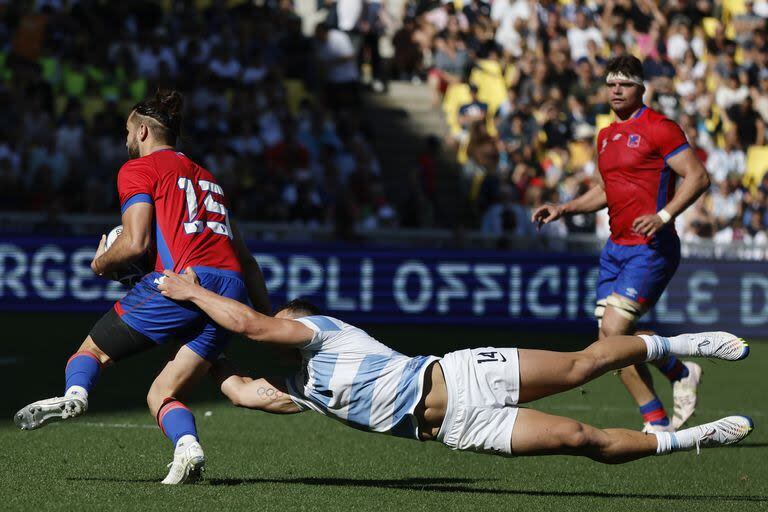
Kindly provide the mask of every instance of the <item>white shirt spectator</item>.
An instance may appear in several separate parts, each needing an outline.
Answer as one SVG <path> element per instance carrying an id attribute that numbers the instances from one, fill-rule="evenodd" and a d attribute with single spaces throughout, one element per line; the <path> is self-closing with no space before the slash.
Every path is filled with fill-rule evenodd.
<path id="1" fill-rule="evenodd" d="M 56 145 L 57 151 L 61 152 L 70 157 L 78 157 L 82 154 L 82 150 L 84 133 L 84 125 L 79 124 L 64 124 L 59 127 L 56 132 Z"/>
<path id="2" fill-rule="evenodd" d="M 667 40 L 666 47 L 667 45 L 667 55 L 671 60 L 676 62 L 682 60 L 686 52 L 690 47 L 689 43 L 682 34 L 677 33 L 670 36 Z"/>
<path id="3" fill-rule="evenodd" d="M 500 26 L 496 32 L 495 41 L 514 57 L 518 58 L 522 56 L 522 37 L 519 32 L 515 29 L 513 24 L 509 25 L 505 24 Z"/>
<path id="4" fill-rule="evenodd" d="M 726 180 L 729 174 L 734 173 L 740 176 L 744 174 L 746 167 L 746 162 L 745 153 L 739 149 L 728 151 L 721 149 L 716 149 L 709 154 L 706 165 L 707 169 L 715 181 L 722 181 Z"/>
<path id="5" fill-rule="evenodd" d="M 723 195 L 719 191 L 712 195 L 712 211 L 717 218 L 726 223 L 733 219 L 739 213 L 740 197 L 736 194 L 731 194 Z"/>
<path id="6" fill-rule="evenodd" d="M 156 52 L 151 46 L 147 45 L 140 48 L 135 55 L 137 66 L 137 71 L 140 76 L 145 76 L 150 78 L 154 78 L 158 75 L 160 68 L 160 63 L 163 62 L 167 65 L 171 75 L 175 76 L 177 69 L 177 64 L 175 56 L 172 50 L 167 47 L 160 47 Z"/>
<path id="7" fill-rule="evenodd" d="M 568 30 L 567 37 L 571 51 L 571 60 L 576 61 L 580 58 L 588 56 L 588 43 L 590 40 L 594 41 L 597 47 L 598 51 L 602 49 L 603 45 L 603 40 L 600 30 L 593 26 L 582 29 L 575 26 Z"/>
<path id="8" fill-rule="evenodd" d="M 337 0 L 336 7 L 338 22 L 338 26 L 340 30 L 346 31 L 350 31 L 356 28 L 357 25 L 363 10 L 363 0 Z"/>
<path id="9" fill-rule="evenodd" d="M 326 77 L 327 81 L 334 83 L 355 82 L 359 80 L 359 74 L 353 45 L 349 36 L 345 33 L 339 30 L 332 29 L 328 31 L 327 40 L 324 42 L 319 42 L 318 52 L 320 60 L 327 63 Z M 332 61 L 343 58 L 347 60 L 340 62 L 332 63 Z"/>
<path id="10" fill-rule="evenodd" d="M 742 103 L 749 95 L 749 91 L 747 87 L 743 85 L 736 89 L 731 88 L 724 84 L 717 89 L 715 96 L 715 103 L 721 108 L 725 110 L 736 104 Z"/>
<path id="11" fill-rule="evenodd" d="M 491 18 L 495 21 L 500 23 L 504 20 L 514 26 L 515 19 L 520 18 L 524 20 L 528 20 L 532 14 L 528 1 L 524 0 L 516 0 L 512 2 L 508 0 L 494 0 L 491 5 Z"/>

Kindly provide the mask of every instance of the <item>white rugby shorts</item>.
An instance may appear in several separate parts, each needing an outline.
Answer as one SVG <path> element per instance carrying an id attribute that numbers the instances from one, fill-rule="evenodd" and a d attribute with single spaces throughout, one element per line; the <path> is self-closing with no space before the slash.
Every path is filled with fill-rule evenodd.
<path id="1" fill-rule="evenodd" d="M 517 348 L 486 348 L 466 349 L 446 354 L 439 362 L 443 371 L 447 389 L 447 406 L 445 418 L 436 438 L 452 449 L 474 451 L 512 456 L 511 437 L 517 415 L 520 384 L 519 362 Z"/>

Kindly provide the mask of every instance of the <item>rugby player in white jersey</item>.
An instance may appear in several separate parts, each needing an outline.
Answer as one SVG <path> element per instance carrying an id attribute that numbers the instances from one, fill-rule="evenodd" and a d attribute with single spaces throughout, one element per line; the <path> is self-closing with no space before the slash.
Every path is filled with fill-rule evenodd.
<path id="1" fill-rule="evenodd" d="M 275 413 L 295 413 L 310 409 L 336 419 L 358 429 L 421 440 L 439 440 L 451 448 L 512 456 L 560 454 L 585 456 L 602 463 L 622 463 L 647 456 L 735 443 L 746 437 L 754 427 L 750 417 L 736 415 L 676 432 L 645 433 L 624 429 L 599 429 L 571 419 L 517 406 L 579 386 L 611 370 L 672 355 L 705 357 L 736 361 L 746 358 L 750 349 L 745 341 L 725 332 L 686 334 L 669 338 L 648 335 L 607 337 L 582 350 L 571 353 L 509 348 L 480 348 L 450 352 L 441 358 L 433 356 L 408 357 L 390 349 L 361 330 L 337 319 L 319 315 L 315 306 L 304 301 L 293 301 L 272 317 L 262 315 L 242 303 L 218 295 L 198 285 L 191 267 L 181 276 L 168 270 L 159 289 L 170 299 L 192 302 L 223 327 L 256 341 L 298 348 L 302 356 L 302 371 L 284 382 L 240 376 L 225 359 L 218 360 L 211 370 L 225 394 L 235 405 Z"/>

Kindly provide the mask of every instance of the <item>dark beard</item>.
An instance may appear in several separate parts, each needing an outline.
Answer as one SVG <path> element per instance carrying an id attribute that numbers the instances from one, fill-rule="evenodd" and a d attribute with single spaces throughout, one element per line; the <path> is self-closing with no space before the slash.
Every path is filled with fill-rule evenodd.
<path id="1" fill-rule="evenodd" d="M 137 143 L 135 144 L 130 144 L 127 149 L 129 157 L 129 159 L 135 159 L 140 157 L 140 152 L 138 144 Z"/>

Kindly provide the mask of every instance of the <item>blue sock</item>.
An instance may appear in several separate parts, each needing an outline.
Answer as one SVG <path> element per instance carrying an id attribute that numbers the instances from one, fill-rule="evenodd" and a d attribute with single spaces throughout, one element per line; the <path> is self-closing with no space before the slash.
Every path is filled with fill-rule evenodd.
<path id="1" fill-rule="evenodd" d="M 80 386 L 89 393 L 97 381 L 100 372 L 101 364 L 97 357 L 90 352 L 82 351 L 74 354 L 68 361 L 65 370 L 65 392 L 73 386 Z"/>
<path id="2" fill-rule="evenodd" d="M 185 405 L 173 398 L 170 398 L 165 400 L 157 415 L 158 424 L 165 435 L 176 445 L 181 437 L 185 435 L 191 435 L 199 440 L 196 428 L 194 416 L 190 410 Z"/>
<path id="3" fill-rule="evenodd" d="M 643 417 L 644 422 L 654 425 L 666 426 L 669 425 L 669 419 L 661 402 L 658 398 L 654 398 L 653 400 L 639 407 L 640 412 Z"/>
<path id="4" fill-rule="evenodd" d="M 667 360 L 663 365 L 658 367 L 661 372 L 672 382 L 674 382 L 686 377 L 689 375 L 689 370 L 679 359 L 674 356 L 669 356 Z"/>

